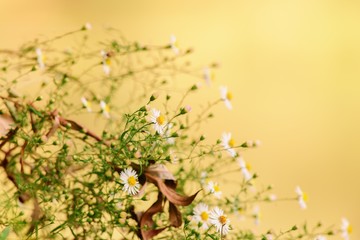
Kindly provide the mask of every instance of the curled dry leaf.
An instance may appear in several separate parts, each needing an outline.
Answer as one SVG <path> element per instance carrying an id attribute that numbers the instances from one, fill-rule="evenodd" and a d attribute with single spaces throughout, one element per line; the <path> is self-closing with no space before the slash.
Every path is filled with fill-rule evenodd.
<path id="1" fill-rule="evenodd" d="M 169 181 L 164 181 L 158 177 L 155 176 L 145 171 L 145 174 L 147 181 L 152 183 L 156 185 L 159 189 L 159 191 L 163 193 L 168 200 L 172 203 L 176 205 L 182 206 L 186 206 L 190 204 L 195 198 L 199 191 L 194 194 L 195 195 L 187 196 L 183 196 L 177 193 L 174 188 L 174 184 Z"/>
<path id="2" fill-rule="evenodd" d="M 165 165 L 161 164 L 154 164 L 147 167 L 146 172 L 161 179 L 166 180 L 171 180 L 175 181 L 175 178 L 171 172 L 167 169 Z"/>
<path id="3" fill-rule="evenodd" d="M 154 222 L 152 218 L 155 214 L 163 211 L 163 204 L 162 206 L 163 200 L 163 196 L 161 192 L 159 192 L 157 201 L 148 209 L 142 214 L 140 221 L 141 233 L 142 239 L 146 240 L 150 239 L 158 234 L 164 230 L 165 228 L 154 229 Z"/>
<path id="4" fill-rule="evenodd" d="M 140 178 L 145 177 L 147 181 L 143 184 L 143 188 L 147 183 L 152 183 L 159 189 L 157 201 L 148 209 L 137 218 L 140 226 L 140 231 L 136 232 L 141 239 L 147 240 L 151 239 L 158 234 L 170 226 L 175 227 L 180 227 L 182 224 L 182 218 L 181 213 L 176 206 L 186 206 L 192 203 L 199 191 L 194 194 L 190 196 L 185 196 L 180 194 L 176 192 L 176 182 L 175 178 L 171 172 L 164 165 L 160 164 L 153 164 L 146 168 L 143 174 L 140 175 Z M 164 211 L 164 206 L 167 200 L 169 203 L 169 219 L 170 225 L 166 227 L 154 228 L 155 224 L 152 218 L 155 214 L 159 213 Z M 135 164 L 132 164 L 132 167 L 137 170 L 139 170 L 139 166 Z"/>
<path id="5" fill-rule="evenodd" d="M 180 227 L 182 224 L 182 218 L 181 213 L 175 205 L 170 202 L 169 205 L 169 217 L 170 225 L 174 227 Z"/>

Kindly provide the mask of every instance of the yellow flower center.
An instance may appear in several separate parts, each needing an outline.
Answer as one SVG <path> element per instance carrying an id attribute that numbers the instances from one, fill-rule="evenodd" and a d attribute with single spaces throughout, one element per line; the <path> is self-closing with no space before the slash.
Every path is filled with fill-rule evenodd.
<path id="1" fill-rule="evenodd" d="M 135 186 L 137 181 L 135 177 L 134 176 L 130 176 L 127 181 L 128 183 L 131 187 Z"/>
<path id="2" fill-rule="evenodd" d="M 204 212 L 201 213 L 200 216 L 203 221 L 207 221 L 209 217 L 208 213 L 204 211 Z"/>
<path id="3" fill-rule="evenodd" d="M 302 198 L 306 203 L 308 200 L 308 195 L 305 193 L 304 192 Z"/>
<path id="4" fill-rule="evenodd" d="M 233 96 L 231 92 L 227 92 L 226 97 L 227 99 L 231 101 L 233 97 Z"/>
<path id="5" fill-rule="evenodd" d="M 228 144 L 231 148 L 235 146 L 235 142 L 233 138 L 231 138 L 228 142 Z"/>
<path id="6" fill-rule="evenodd" d="M 163 125 L 165 121 L 165 117 L 162 115 L 159 116 L 159 118 L 158 116 L 156 120 L 159 125 Z"/>
<path id="7" fill-rule="evenodd" d="M 175 48 L 179 48 L 180 44 L 179 46 L 179 42 L 180 41 L 176 40 L 172 43 L 172 46 Z"/>
<path id="8" fill-rule="evenodd" d="M 226 217 L 222 215 L 222 217 L 221 215 L 218 219 L 219 221 L 222 225 L 226 224 L 227 218 Z"/>
<path id="9" fill-rule="evenodd" d="M 214 71 L 211 71 L 211 80 L 215 81 L 213 80 L 215 80 L 215 76 L 216 76 Z"/>
<path id="10" fill-rule="evenodd" d="M 350 224 L 347 228 L 347 231 L 350 235 L 352 233 L 353 229 L 351 225 Z"/>
<path id="11" fill-rule="evenodd" d="M 246 163 L 246 169 L 250 171 L 252 167 L 251 166 L 249 163 Z"/>
<path id="12" fill-rule="evenodd" d="M 109 105 L 105 105 L 104 110 L 105 112 L 109 113 L 110 112 L 110 108 Z"/>
<path id="13" fill-rule="evenodd" d="M 220 191 L 220 187 L 218 185 L 214 185 L 214 192 L 219 192 Z"/>
<path id="14" fill-rule="evenodd" d="M 110 58 L 106 58 L 105 61 L 106 66 L 107 65 L 111 65 L 111 59 Z"/>

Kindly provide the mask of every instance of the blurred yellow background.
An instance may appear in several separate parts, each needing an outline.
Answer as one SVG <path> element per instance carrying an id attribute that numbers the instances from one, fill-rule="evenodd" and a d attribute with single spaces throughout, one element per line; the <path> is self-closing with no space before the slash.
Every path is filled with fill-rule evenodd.
<path id="1" fill-rule="evenodd" d="M 246 152 L 244 156 L 260 176 L 260 182 L 273 184 L 278 197 L 295 196 L 294 189 L 297 184 L 309 195 L 309 209 L 302 212 L 296 202 L 283 202 L 263 206 L 261 230 L 270 228 L 286 230 L 294 223 L 303 223 L 305 219 L 313 225 L 320 219 L 327 224 L 335 224 L 339 227 L 341 217 L 347 217 L 354 227 L 352 239 L 360 239 L 360 74 L 360 1 L 310 0 L 289 1 L 285 0 L 260 1 L 256 0 L 218 1 L 135 1 L 110 0 L 106 1 L 84 0 L 41 1 L 0 0 L 0 48 L 15 48 L 25 41 L 38 37 L 51 37 L 77 28 L 87 22 L 91 22 L 95 31 L 108 25 L 120 29 L 128 39 L 152 44 L 167 43 L 171 34 L 175 34 L 183 47 L 194 47 L 195 52 L 191 58 L 192 62 L 205 64 L 216 60 L 222 67 L 216 72 L 216 80 L 211 89 L 203 90 L 216 97 L 219 85 L 226 85 L 234 92 L 233 111 L 228 111 L 222 106 L 218 106 L 209 132 L 203 132 L 211 138 L 220 138 L 223 131 L 231 131 L 238 140 L 260 139 L 264 145 L 260 148 Z"/>

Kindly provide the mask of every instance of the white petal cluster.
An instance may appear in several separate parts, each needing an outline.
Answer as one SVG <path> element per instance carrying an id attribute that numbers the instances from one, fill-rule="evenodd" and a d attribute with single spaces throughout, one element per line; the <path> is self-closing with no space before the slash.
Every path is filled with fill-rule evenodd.
<path id="1" fill-rule="evenodd" d="M 153 126 L 155 130 L 159 135 L 163 135 L 165 130 L 165 125 L 166 127 L 167 123 L 165 120 L 165 116 L 161 114 L 160 110 L 153 108 L 152 110 L 151 108 L 151 113 L 150 120 L 153 124 Z"/>
<path id="2" fill-rule="evenodd" d="M 295 191 L 297 195 L 298 201 L 301 208 L 302 209 L 306 209 L 307 207 L 307 203 L 306 205 L 307 198 L 308 198 L 306 193 L 303 192 L 299 186 L 298 185 L 295 189 Z"/>
<path id="3" fill-rule="evenodd" d="M 235 146 L 235 142 L 233 138 L 232 137 L 231 133 L 226 133 L 225 131 L 222 135 L 222 145 L 229 153 L 232 157 L 235 157 L 237 154 L 234 148 Z"/>
<path id="4" fill-rule="evenodd" d="M 225 212 L 221 209 L 217 207 L 216 207 L 210 211 L 210 222 L 216 227 L 216 231 L 220 233 L 222 236 L 227 235 L 230 229 L 230 221 L 224 213 Z"/>
<path id="5" fill-rule="evenodd" d="M 231 101 L 233 97 L 232 93 L 228 91 L 227 87 L 222 86 L 224 87 L 220 87 L 220 94 L 221 98 L 224 102 L 226 107 L 230 110 L 232 109 L 232 106 Z"/>
<path id="6" fill-rule="evenodd" d="M 126 192 L 130 195 L 135 195 L 139 192 L 140 186 L 140 184 L 138 180 L 138 176 L 135 170 L 134 170 L 130 167 L 127 168 L 121 172 L 120 176 L 120 180 L 123 185 L 124 183 L 123 190 Z"/>

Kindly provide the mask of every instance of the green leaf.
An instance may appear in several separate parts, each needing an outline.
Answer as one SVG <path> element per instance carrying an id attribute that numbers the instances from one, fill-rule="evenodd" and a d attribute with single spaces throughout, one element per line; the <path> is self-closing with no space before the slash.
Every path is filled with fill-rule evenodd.
<path id="1" fill-rule="evenodd" d="M 8 236 L 10 232 L 10 227 L 9 226 L 7 227 L 1 232 L 0 236 L 0 240 L 4 240 L 7 239 Z"/>

